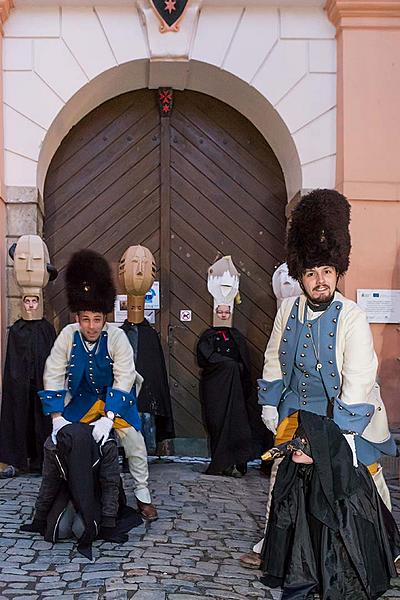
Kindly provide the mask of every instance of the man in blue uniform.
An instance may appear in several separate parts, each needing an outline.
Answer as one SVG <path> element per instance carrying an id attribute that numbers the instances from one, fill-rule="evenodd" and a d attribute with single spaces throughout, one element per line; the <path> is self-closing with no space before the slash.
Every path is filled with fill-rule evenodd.
<path id="1" fill-rule="evenodd" d="M 298 426 L 298 411 L 302 410 L 331 417 L 343 432 L 353 451 L 355 464 L 359 462 L 367 466 L 385 503 L 390 507 L 390 497 L 378 460 L 381 453 L 396 454 L 395 443 L 389 432 L 385 408 L 381 399 L 376 378 L 378 366 L 371 331 L 365 314 L 357 305 L 337 291 L 338 278 L 348 270 L 351 245 L 349 230 L 350 206 L 345 197 L 333 190 L 315 190 L 304 197 L 292 212 L 287 241 L 287 260 L 289 275 L 299 282 L 303 292 L 298 298 L 286 298 L 279 308 L 265 353 L 263 376 L 259 381 L 259 402 L 262 406 L 262 418 L 267 428 L 275 434 L 275 445 L 291 439 Z M 244 566 L 259 568 L 262 542 L 253 547 L 253 552 L 242 557 L 241 561 Z"/>
<path id="2" fill-rule="evenodd" d="M 44 391 L 40 393 L 44 412 L 51 415 L 53 426 L 52 438 L 56 444 L 59 430 L 74 421 L 93 424 L 93 438 L 102 444 L 107 440 L 112 429 L 116 431 L 123 445 L 135 486 L 134 491 L 141 516 L 149 521 L 157 518 L 157 512 L 151 501 L 148 485 L 148 469 L 146 448 L 140 429 L 141 424 L 136 402 L 136 396 L 140 389 L 142 378 L 135 369 L 132 349 L 123 331 L 106 323 L 106 316 L 114 307 L 115 290 L 109 265 L 103 257 L 90 250 L 81 250 L 72 256 L 66 270 L 67 293 L 70 310 L 77 314 L 77 322 L 66 326 L 56 340 L 46 364 L 44 375 Z"/>

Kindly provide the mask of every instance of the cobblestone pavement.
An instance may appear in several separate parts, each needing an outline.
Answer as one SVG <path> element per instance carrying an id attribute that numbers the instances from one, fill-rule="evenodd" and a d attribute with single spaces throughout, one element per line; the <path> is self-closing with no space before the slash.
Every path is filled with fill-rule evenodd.
<path id="1" fill-rule="evenodd" d="M 52 546 L 37 535 L 17 532 L 21 523 L 31 520 L 34 501 L 40 482 L 40 478 L 24 476 L 9 480 L 0 480 L 0 600 L 13 599 L 61 598 L 71 600 L 124 600 L 130 598 L 137 600 L 197 600 L 201 598 L 236 599 L 249 598 L 280 599 L 280 592 L 266 589 L 259 581 L 260 572 L 242 569 L 237 560 L 260 536 L 262 530 L 265 499 L 268 481 L 253 467 L 243 479 L 204 476 L 204 465 L 198 462 L 164 462 L 151 464 L 151 482 L 154 500 L 159 510 L 159 521 L 133 529 L 125 545 L 95 542 L 94 547 L 93 563 L 77 554 L 74 543 L 66 542 Z M 385 595 L 385 600 L 400 598 L 400 581 L 396 579 L 390 592 Z M 400 516 L 400 495 L 398 486 L 393 486 L 393 492 L 396 516 Z M 128 496 L 132 501 L 132 486 L 130 476 L 124 475 Z"/>

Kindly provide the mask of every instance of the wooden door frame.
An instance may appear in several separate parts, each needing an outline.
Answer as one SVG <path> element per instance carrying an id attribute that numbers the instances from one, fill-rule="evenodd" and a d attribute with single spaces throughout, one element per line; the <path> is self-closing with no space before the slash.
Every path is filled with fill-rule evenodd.
<path id="1" fill-rule="evenodd" d="M 165 359 L 167 373 L 169 378 L 170 349 L 169 347 L 170 327 L 170 277 L 171 263 L 170 252 L 171 218 L 170 213 L 171 209 L 170 172 L 171 149 L 170 144 L 170 117 L 173 105 L 173 90 L 170 88 L 159 88 L 158 93 L 160 116 L 160 288 L 161 292 L 160 317 L 160 337 Z"/>

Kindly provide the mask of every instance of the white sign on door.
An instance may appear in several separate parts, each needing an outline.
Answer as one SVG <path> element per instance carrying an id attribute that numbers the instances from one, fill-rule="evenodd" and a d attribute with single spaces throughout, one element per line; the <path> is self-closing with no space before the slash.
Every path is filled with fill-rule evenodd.
<path id="1" fill-rule="evenodd" d="M 192 319 L 192 311 L 187 309 L 182 309 L 184 310 L 180 310 L 180 321 L 183 322 L 190 322 Z"/>

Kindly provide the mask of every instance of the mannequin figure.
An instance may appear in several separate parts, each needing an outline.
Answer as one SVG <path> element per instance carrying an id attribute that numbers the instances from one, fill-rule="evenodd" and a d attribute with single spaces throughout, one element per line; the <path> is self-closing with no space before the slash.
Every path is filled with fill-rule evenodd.
<path id="1" fill-rule="evenodd" d="M 139 245 L 129 247 L 121 258 L 119 268 L 119 280 L 127 294 L 128 318 L 121 327 L 125 332 L 132 346 L 136 365 L 144 380 L 137 402 L 142 424 L 142 429 L 148 452 L 156 453 L 156 445 L 175 436 L 168 380 L 162 348 L 157 332 L 144 317 L 145 295 L 153 285 L 156 269 L 154 258 L 150 251 L 145 247 Z"/>
<path id="2" fill-rule="evenodd" d="M 56 336 L 54 328 L 43 316 L 43 288 L 57 276 L 57 271 L 50 263 L 47 247 L 38 235 L 24 235 L 10 248 L 9 253 L 14 262 L 14 274 L 22 292 L 21 317 L 10 328 L 8 339 L 4 373 L 0 428 L 0 477 L 12 477 L 20 470 L 41 471 L 43 460 L 43 443 L 51 431 L 51 420 L 42 413 L 40 400 L 37 393 L 43 386 L 43 372 L 45 363 Z"/>
<path id="3" fill-rule="evenodd" d="M 200 384 L 200 397 L 203 405 L 205 424 L 209 435 L 211 458 L 211 462 L 206 473 L 212 475 L 222 474 L 240 478 L 247 470 L 246 462 L 255 456 L 252 430 L 249 414 L 251 393 L 250 362 L 245 338 L 236 328 L 232 327 L 234 300 L 238 299 L 239 275 L 230 256 L 225 256 L 214 263 L 208 270 L 208 289 L 214 299 L 213 325 L 200 336 L 197 347 L 197 361 L 202 370 Z"/>

